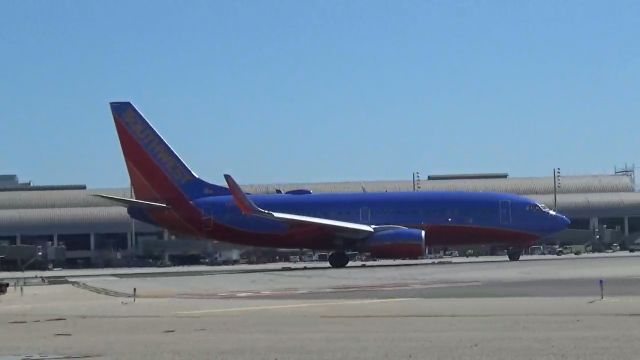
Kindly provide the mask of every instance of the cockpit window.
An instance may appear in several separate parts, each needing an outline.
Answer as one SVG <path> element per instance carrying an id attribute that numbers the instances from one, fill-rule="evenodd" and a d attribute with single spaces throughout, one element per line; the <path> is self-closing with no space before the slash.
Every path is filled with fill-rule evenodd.
<path id="1" fill-rule="evenodd" d="M 538 211 L 545 212 L 549 212 L 549 208 L 541 204 L 530 204 L 528 205 L 527 206 L 527 210 L 532 211 Z"/>
<path id="2" fill-rule="evenodd" d="M 530 211 L 545 212 L 550 212 L 550 209 L 544 205 L 542 204 L 530 204 L 528 205 L 527 205 L 526 209 Z"/>

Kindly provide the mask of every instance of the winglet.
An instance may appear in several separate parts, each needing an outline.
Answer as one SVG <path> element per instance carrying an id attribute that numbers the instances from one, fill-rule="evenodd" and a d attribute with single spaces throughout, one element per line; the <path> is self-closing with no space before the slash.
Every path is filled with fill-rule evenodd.
<path id="1" fill-rule="evenodd" d="M 309 224 L 320 226 L 327 226 L 339 229 L 343 231 L 356 233 L 351 236 L 360 239 L 368 236 L 375 231 L 371 226 L 362 224 L 306 216 L 291 214 L 273 212 L 261 209 L 244 193 L 240 187 L 230 175 L 226 174 L 224 176 L 234 201 L 244 215 L 255 215 L 283 221 L 298 223 Z"/>
<path id="2" fill-rule="evenodd" d="M 265 211 L 256 206 L 245 194 L 240 187 L 232 177 L 232 176 L 224 173 L 224 177 L 226 181 L 235 203 L 240 209 L 242 213 L 246 215 L 251 214 L 261 213 L 265 212 Z"/>

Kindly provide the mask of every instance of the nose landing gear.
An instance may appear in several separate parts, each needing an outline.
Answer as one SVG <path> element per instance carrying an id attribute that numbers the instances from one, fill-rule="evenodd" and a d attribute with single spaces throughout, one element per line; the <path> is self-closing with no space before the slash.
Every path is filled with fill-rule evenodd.
<path id="1" fill-rule="evenodd" d="M 331 253 L 328 260 L 330 265 L 334 268 L 341 268 L 345 267 L 348 263 L 349 262 L 349 258 L 346 254 L 346 253 L 341 251 L 337 251 L 332 253 Z"/>
<path id="2" fill-rule="evenodd" d="M 522 253 L 522 249 L 520 248 L 509 248 L 507 252 L 508 257 L 510 261 L 517 261 L 519 260 Z"/>

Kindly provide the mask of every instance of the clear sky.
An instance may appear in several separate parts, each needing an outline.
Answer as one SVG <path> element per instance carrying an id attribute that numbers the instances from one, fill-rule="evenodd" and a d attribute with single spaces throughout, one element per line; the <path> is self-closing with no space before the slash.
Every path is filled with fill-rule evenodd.
<path id="1" fill-rule="evenodd" d="M 549 175 L 554 167 L 561 167 L 564 174 L 611 173 L 615 164 L 640 163 L 640 1 L 276 1 L 153 1 L 1 1 L 0 11 L 0 173 L 14 173 L 37 184 L 85 183 L 92 187 L 127 186 L 128 179 L 107 102 L 131 100 L 197 174 L 213 182 L 224 183 L 222 172 L 230 172 L 242 183 L 384 179 L 410 179 L 413 170 L 423 174 L 461 172 L 508 172 L 515 176 Z"/>

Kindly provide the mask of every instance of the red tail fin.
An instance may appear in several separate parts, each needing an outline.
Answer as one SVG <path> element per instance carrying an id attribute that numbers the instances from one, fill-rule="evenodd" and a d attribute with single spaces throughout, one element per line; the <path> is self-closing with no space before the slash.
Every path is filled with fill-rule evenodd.
<path id="1" fill-rule="evenodd" d="M 130 102 L 114 102 L 110 105 L 125 160 L 136 198 L 142 200 L 170 204 L 172 200 L 181 197 L 191 200 L 206 196 L 229 195 L 229 189 L 206 182 L 196 176 Z"/>

